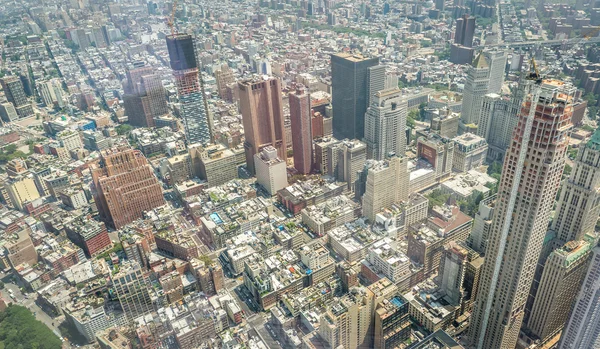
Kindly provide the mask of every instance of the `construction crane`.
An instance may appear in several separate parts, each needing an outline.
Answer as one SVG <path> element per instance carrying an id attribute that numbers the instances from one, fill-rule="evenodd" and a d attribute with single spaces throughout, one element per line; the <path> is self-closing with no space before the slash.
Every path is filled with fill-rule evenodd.
<path id="1" fill-rule="evenodd" d="M 175 34 L 174 23 L 175 16 L 178 0 L 174 0 L 172 6 L 172 10 L 170 16 L 170 17 L 167 23 L 170 29 L 172 37 Z"/>

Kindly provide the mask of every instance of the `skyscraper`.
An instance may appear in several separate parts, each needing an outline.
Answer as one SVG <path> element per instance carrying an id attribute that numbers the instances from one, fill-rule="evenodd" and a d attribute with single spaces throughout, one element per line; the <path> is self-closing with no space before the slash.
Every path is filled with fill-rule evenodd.
<path id="1" fill-rule="evenodd" d="M 33 115 L 34 112 L 31 104 L 28 100 L 23 84 L 21 80 L 18 76 L 8 76 L 0 79 L 0 85 L 2 86 L 3 90 L 8 102 L 12 103 L 19 117 L 21 118 Z"/>
<path id="2" fill-rule="evenodd" d="M 504 81 L 506 64 L 507 60 L 507 52 L 504 50 L 488 50 L 483 52 L 489 66 L 489 76 L 488 93 L 500 93 Z"/>
<path id="3" fill-rule="evenodd" d="M 479 122 L 483 100 L 483 98 L 487 93 L 490 81 L 489 76 L 489 66 L 483 54 L 479 54 L 470 67 L 468 68 L 467 79 L 465 83 L 463 96 L 461 120 L 459 127 L 462 133 L 474 131 Z"/>
<path id="4" fill-rule="evenodd" d="M 371 159 L 382 160 L 391 154 L 401 156 L 405 156 L 406 142 L 406 134 L 407 102 L 398 88 L 376 92 L 372 98 L 372 103 L 367 110 L 365 117 L 365 141 L 367 145 L 367 158 Z"/>
<path id="5" fill-rule="evenodd" d="M 164 205 L 164 200 L 161 186 L 154 174 L 154 171 L 141 152 L 127 147 L 103 150 L 100 155 L 100 161 L 92 170 L 92 177 L 94 185 L 96 202 L 101 217 L 117 229 L 137 219 L 142 218 L 143 212 Z"/>
<path id="6" fill-rule="evenodd" d="M 435 3 L 435 9 L 439 10 L 440 11 L 444 11 L 445 9 L 445 1 L 443 0 L 436 0 Z"/>
<path id="7" fill-rule="evenodd" d="M 308 174 L 311 172 L 313 160 L 312 143 L 312 133 L 310 96 L 303 86 L 298 86 L 295 92 L 292 92 L 288 95 L 289 99 L 290 113 L 294 166 L 299 173 L 304 174 Z"/>
<path id="8" fill-rule="evenodd" d="M 558 335 L 567 322 L 568 316 L 579 290 L 586 271 L 587 264 L 593 245 L 589 242 L 581 240 L 577 241 L 573 240 L 567 243 L 562 247 L 554 250 L 544 261 L 543 272 L 535 296 L 532 308 L 525 325 L 530 335 L 544 344 Z"/>
<path id="9" fill-rule="evenodd" d="M 245 137 L 245 142 L 246 164 L 251 174 L 255 174 L 254 155 L 258 153 L 265 147 L 271 145 L 277 150 L 278 157 L 285 162 L 287 160 L 286 137 L 284 126 L 285 117 L 283 113 L 283 107 L 280 82 L 277 78 L 270 77 L 265 79 L 257 78 L 238 82 L 240 98 L 240 104 Z"/>
<path id="10" fill-rule="evenodd" d="M 58 79 L 50 79 L 50 80 L 39 83 L 39 90 L 45 105 L 52 108 L 56 105 L 60 108 L 64 107 L 63 94 L 61 83 Z"/>
<path id="11" fill-rule="evenodd" d="M 337 139 L 362 139 L 364 136 L 364 123 L 365 115 L 368 105 L 368 87 L 367 68 L 378 65 L 379 58 L 368 58 L 361 55 L 348 53 L 339 53 L 331 56 L 332 82 L 333 131 L 334 135 Z"/>
<path id="12" fill-rule="evenodd" d="M 376 65 L 367 68 L 367 78 L 368 82 L 367 89 L 367 109 L 371 105 L 374 95 L 381 90 L 385 89 L 386 81 L 386 66 L 382 65 Z"/>
<path id="13" fill-rule="evenodd" d="M 204 94 L 204 89 L 196 57 L 194 41 L 191 35 L 179 33 L 165 37 L 169 54 L 171 69 L 172 67 L 180 104 L 180 113 L 184 124 L 187 141 L 189 144 L 198 143 L 205 145 L 212 142 L 212 119 L 208 111 L 208 106 Z"/>
<path id="14" fill-rule="evenodd" d="M 141 67 L 133 69 L 127 71 L 127 81 L 124 85 L 124 105 L 129 119 L 129 123 L 135 126 L 148 127 L 154 127 L 155 123 L 154 118 L 168 113 L 168 109 L 167 105 L 165 92 L 159 75 L 154 73 L 153 67 Z"/>
<path id="15" fill-rule="evenodd" d="M 454 42 L 451 46 L 450 61 L 456 64 L 465 64 L 471 62 L 473 58 L 474 49 L 472 48 L 475 26 L 475 18 L 464 15 L 463 17 L 456 20 L 456 27 L 454 37 Z"/>
<path id="16" fill-rule="evenodd" d="M 593 234 L 600 210 L 600 131 L 597 130 L 589 141 L 580 148 L 568 180 L 564 181 L 551 228 L 546 237 L 530 293 L 526 316 L 526 325 L 532 335 L 544 342 L 558 335 L 567 321 L 568 314 L 574 302 L 584 276 L 591 249 L 595 246 Z"/>
<path id="17" fill-rule="evenodd" d="M 490 230 L 492 226 L 492 219 L 495 205 L 496 193 L 480 201 L 478 210 L 475 216 L 472 230 L 469 236 L 468 241 L 470 247 L 481 254 L 485 254 Z"/>
<path id="18" fill-rule="evenodd" d="M 568 143 L 568 133 L 571 127 L 572 103 L 574 89 L 559 80 L 528 81 L 527 95 L 523 104 L 519 122 L 513 134 L 513 140 L 506 154 L 493 221 L 488 242 L 486 259 L 482 271 L 480 293 L 476 302 L 470 324 L 469 337 L 471 343 L 475 348 L 514 349 L 523 319 L 528 292 L 533 280 L 533 274 L 540 254 L 555 196 L 559 186 Z"/>
<path id="19" fill-rule="evenodd" d="M 477 135 L 485 138 L 488 144 L 488 159 L 492 161 L 501 160 L 511 141 L 512 136 L 512 132 L 518 121 L 518 104 L 506 96 L 504 97 L 494 93 L 490 93 L 483 96 L 479 122 L 477 129 Z"/>
<path id="20" fill-rule="evenodd" d="M 461 45 L 467 47 L 472 47 L 475 28 L 475 17 L 470 17 L 467 15 L 462 16 L 464 17 L 456 19 L 455 39 L 454 44 Z"/>
<path id="21" fill-rule="evenodd" d="M 563 332 L 560 340 L 559 349 L 587 349 L 600 347 L 600 247 L 595 247 L 592 253 L 591 262 L 588 268 L 581 290 L 577 296 L 576 303 L 572 310 L 567 324 Z"/>

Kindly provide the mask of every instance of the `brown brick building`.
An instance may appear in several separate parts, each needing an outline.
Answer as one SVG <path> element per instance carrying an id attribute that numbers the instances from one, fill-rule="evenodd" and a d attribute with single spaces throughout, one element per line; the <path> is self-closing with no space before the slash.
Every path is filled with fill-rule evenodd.
<path id="1" fill-rule="evenodd" d="M 95 190 L 96 201 L 101 218 L 106 221 L 117 229 L 142 217 L 144 212 L 155 208 L 164 205 L 164 199 L 161 186 L 154 174 L 151 167 L 141 152 L 127 147 L 120 147 L 101 151 L 100 161 L 92 169 L 92 174 Z"/>

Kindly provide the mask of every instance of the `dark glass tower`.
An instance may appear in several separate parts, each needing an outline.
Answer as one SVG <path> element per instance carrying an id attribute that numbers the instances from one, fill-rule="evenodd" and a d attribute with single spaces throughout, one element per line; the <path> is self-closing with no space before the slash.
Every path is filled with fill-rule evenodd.
<path id="1" fill-rule="evenodd" d="M 362 139 L 364 135 L 365 113 L 367 109 L 367 87 L 368 83 L 367 78 L 367 68 L 374 66 L 379 64 L 379 58 L 366 58 L 358 54 L 344 53 L 331 55 L 332 80 L 333 134 L 337 139 Z"/>

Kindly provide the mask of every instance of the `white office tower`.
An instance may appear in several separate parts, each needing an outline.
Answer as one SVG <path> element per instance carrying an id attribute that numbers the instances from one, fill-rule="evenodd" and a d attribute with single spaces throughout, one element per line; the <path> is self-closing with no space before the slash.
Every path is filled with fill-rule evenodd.
<path id="1" fill-rule="evenodd" d="M 407 102 L 398 88 L 376 92 L 373 97 L 371 105 L 369 106 L 365 115 L 365 141 L 367 145 L 367 159 L 383 160 L 386 156 L 393 154 L 400 156 L 405 156 L 406 142 L 406 134 L 405 134 L 407 114 Z"/>
<path id="2" fill-rule="evenodd" d="M 483 52 L 489 65 L 489 80 L 488 93 L 500 93 L 502 86 L 504 82 L 506 62 L 507 62 L 508 54 L 505 50 L 492 50 Z"/>
<path id="3" fill-rule="evenodd" d="M 556 194 L 559 187 L 566 158 L 573 106 L 573 95 L 576 89 L 556 80 L 540 80 L 534 72 L 528 81 L 526 98 L 523 103 L 518 124 L 513 134 L 513 140 L 506 154 L 491 228 L 487 245 L 485 261 L 482 269 L 480 290 L 471 317 L 468 336 L 471 347 L 482 349 L 515 349 L 524 316 L 526 302 L 547 229 Z"/>
<path id="4" fill-rule="evenodd" d="M 489 66 L 484 54 L 479 54 L 475 59 L 469 68 L 467 74 L 467 79 L 464 87 L 462 107 L 461 120 L 459 127 L 460 133 L 469 132 L 476 133 L 474 129 L 478 126 L 484 96 L 488 93 L 489 79 Z"/>
<path id="5" fill-rule="evenodd" d="M 583 285 L 570 315 L 569 320 L 563 332 L 560 340 L 559 349 L 585 349 L 600 348 L 600 247 L 594 247 L 593 252 L 592 259 L 587 271 Z"/>
<path id="6" fill-rule="evenodd" d="M 382 65 L 376 65 L 367 68 L 367 107 L 370 106 L 373 100 L 373 96 L 378 92 L 386 88 L 386 66 Z"/>
<path id="7" fill-rule="evenodd" d="M 275 195 L 277 191 L 285 188 L 288 184 L 287 179 L 286 162 L 278 157 L 277 153 L 277 149 L 270 145 L 262 149 L 262 151 L 254 155 L 254 162 L 256 173 L 257 183 L 261 185 L 270 195 Z"/>
<path id="8" fill-rule="evenodd" d="M 520 103 L 516 103 L 513 100 L 495 93 L 488 93 L 483 98 L 480 120 L 477 130 L 478 135 L 485 138 L 488 144 L 488 151 L 487 158 L 491 161 L 498 161 L 502 159 L 506 150 L 510 144 L 512 136 L 512 132 L 518 121 Z"/>

